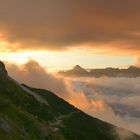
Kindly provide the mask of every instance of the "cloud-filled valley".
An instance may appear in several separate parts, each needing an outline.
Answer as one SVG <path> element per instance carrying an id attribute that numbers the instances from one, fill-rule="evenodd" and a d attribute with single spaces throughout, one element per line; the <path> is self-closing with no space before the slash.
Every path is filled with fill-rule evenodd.
<path id="1" fill-rule="evenodd" d="M 40 64 L 33 60 L 30 60 L 27 64 L 20 66 L 20 67 L 14 64 L 7 63 L 7 68 L 9 72 L 9 75 L 19 81 L 19 82 L 24 83 L 30 86 L 48 89 L 54 92 L 59 96 L 65 99 L 77 107 L 81 109 L 85 112 L 93 116 L 103 120 L 121 127 L 126 128 L 136 133 L 140 134 L 140 130 L 139 126 L 140 122 L 140 103 L 139 105 L 140 97 L 140 77 L 134 78 L 110 78 L 106 77 L 98 78 L 68 78 L 48 73 Z"/>

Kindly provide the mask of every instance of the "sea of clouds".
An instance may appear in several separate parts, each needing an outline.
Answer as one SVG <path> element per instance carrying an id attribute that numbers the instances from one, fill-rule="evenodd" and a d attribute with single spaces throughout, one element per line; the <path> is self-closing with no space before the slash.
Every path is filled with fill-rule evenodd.
<path id="1" fill-rule="evenodd" d="M 130 130 L 140 135 L 140 81 L 140 77 L 134 78 L 127 78 L 123 77 L 113 78 L 106 77 L 96 78 L 91 77 L 77 78 L 70 78 L 48 73 L 47 71 L 34 60 L 30 60 L 29 62 L 25 64 L 20 66 L 13 64 L 7 63 L 7 68 L 9 72 L 9 75 L 18 81 L 26 84 L 33 87 L 42 88 L 53 91 L 55 93 L 80 109 L 92 116 L 126 129 Z"/>

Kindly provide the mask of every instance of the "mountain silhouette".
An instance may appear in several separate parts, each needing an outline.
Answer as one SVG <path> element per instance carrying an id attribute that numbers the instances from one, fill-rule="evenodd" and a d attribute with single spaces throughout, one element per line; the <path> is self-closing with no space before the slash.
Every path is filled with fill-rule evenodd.
<path id="1" fill-rule="evenodd" d="M 88 74 L 88 72 L 83 68 L 79 65 L 76 65 L 73 69 L 66 71 L 60 71 L 59 74 L 65 75 L 78 76 L 87 76 Z"/>
<path id="2" fill-rule="evenodd" d="M 139 67 L 131 66 L 126 69 L 122 69 L 109 67 L 108 68 L 100 69 L 91 69 L 89 72 L 85 69 L 77 65 L 77 67 L 76 65 L 73 69 L 65 71 L 60 71 L 59 74 L 67 76 L 73 76 L 84 77 L 82 76 L 87 77 L 101 77 L 105 76 L 110 77 L 139 77 L 140 75 L 140 69 Z"/>
<path id="3" fill-rule="evenodd" d="M 3 63 L 1 63 L 0 66 L 0 125 L 0 139 L 3 140 L 117 140 L 121 139 L 116 130 L 130 134 L 134 137 L 126 137 L 126 140 L 140 140 L 140 136 L 137 135 L 129 131 L 117 127 L 90 116 L 81 111 L 59 97 L 50 91 L 42 89 L 32 88 L 26 85 L 21 84 L 16 81 L 7 75 L 7 72 Z M 77 70 L 81 69 L 78 65 L 75 69 Z"/>

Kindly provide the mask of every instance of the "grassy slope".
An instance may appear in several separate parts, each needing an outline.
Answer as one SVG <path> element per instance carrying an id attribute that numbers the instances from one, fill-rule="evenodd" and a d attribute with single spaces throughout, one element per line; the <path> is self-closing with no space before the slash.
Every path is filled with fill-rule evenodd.
<path id="1" fill-rule="evenodd" d="M 77 109 L 72 106 L 62 99 L 53 94 L 53 93 L 46 90 L 31 88 L 30 89 L 40 95 L 44 98 L 46 98 L 48 102 L 55 110 L 59 111 L 59 113 L 64 114 L 66 113 L 67 114 L 70 112 L 75 112 L 69 117 L 63 118 L 62 124 L 59 128 L 67 140 L 118 140 L 117 136 L 114 133 L 114 129 L 116 129 L 116 127 L 112 125 L 97 119 L 92 117 Z M 133 135 L 135 136 L 131 139 L 132 138 L 125 139 L 128 140 L 140 140 L 140 137 L 136 135 Z"/>
<path id="2" fill-rule="evenodd" d="M 8 79 L 2 76 L 0 76 L 0 138 L 3 140 L 38 140 L 47 139 L 48 134 L 50 130 L 50 128 L 48 122 L 54 119 L 56 114 L 52 112 L 50 107 L 49 107 L 44 104 L 40 103 L 32 96 L 23 91 L 23 90 L 14 83 Z"/>
<path id="3" fill-rule="evenodd" d="M 115 139 L 111 132 L 113 126 L 93 118 L 78 110 L 74 107 L 52 93 L 48 91 L 39 89 L 35 89 L 31 88 L 30 89 L 36 92 L 44 98 L 46 98 L 49 104 L 49 106 L 38 102 L 35 98 L 24 91 L 13 82 L 5 77 L 0 75 L 0 139 L 3 140 L 66 140 L 91 140 L 95 139 L 102 140 L 111 140 Z M 61 118 L 62 122 L 57 126 L 52 126 L 54 121 L 56 125 L 57 119 L 60 116 L 66 115 L 71 114 L 65 117 Z M 54 131 L 54 128 L 58 128 L 57 131 Z M 73 112 L 77 112 L 72 114 L 71 113 Z"/>

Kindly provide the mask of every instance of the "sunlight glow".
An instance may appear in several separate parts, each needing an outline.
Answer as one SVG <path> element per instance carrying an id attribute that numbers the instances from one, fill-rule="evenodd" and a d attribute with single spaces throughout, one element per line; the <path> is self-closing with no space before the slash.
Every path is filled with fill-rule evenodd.
<path id="1" fill-rule="evenodd" d="M 116 56 L 108 55 L 90 54 L 79 51 L 81 53 L 74 52 L 76 51 L 62 52 L 57 53 L 59 52 L 34 51 L 27 51 L 23 52 L 0 52 L 0 60 L 18 64 L 23 64 L 30 60 L 31 59 L 38 61 L 39 63 L 49 71 L 51 72 L 55 72 L 61 70 L 65 70 L 70 69 L 76 65 L 80 65 L 85 68 L 96 68 L 113 67 L 117 67 L 133 65 L 136 62 L 135 57 L 131 56 Z"/>
<path id="2" fill-rule="evenodd" d="M 60 70 L 65 70 L 70 69 L 76 65 L 80 65 L 85 68 L 95 68 L 114 67 L 118 67 L 127 66 L 135 64 L 136 60 L 137 59 L 133 56 L 129 55 L 116 55 L 114 56 L 110 54 L 102 54 L 97 53 L 97 51 L 90 53 L 89 54 L 89 50 L 83 49 L 82 48 L 74 49 L 74 48 L 70 50 L 66 51 L 59 52 L 55 51 L 31 51 L 16 50 L 18 44 L 9 44 L 9 42 L 7 42 L 1 39 L 0 42 L 0 60 L 5 61 L 7 61 L 11 63 L 19 64 L 23 64 L 27 62 L 31 59 L 38 61 L 41 65 L 49 71 L 52 72 L 56 72 Z M 6 47 L 10 45 L 11 47 L 16 49 L 13 51 L 11 51 Z"/>
<path id="3" fill-rule="evenodd" d="M 0 53 L 0 59 L 4 61 L 7 61 L 12 63 L 23 64 L 30 60 L 31 58 L 35 58 L 35 56 L 39 53 L 35 52 L 16 52 L 14 53 Z"/>

